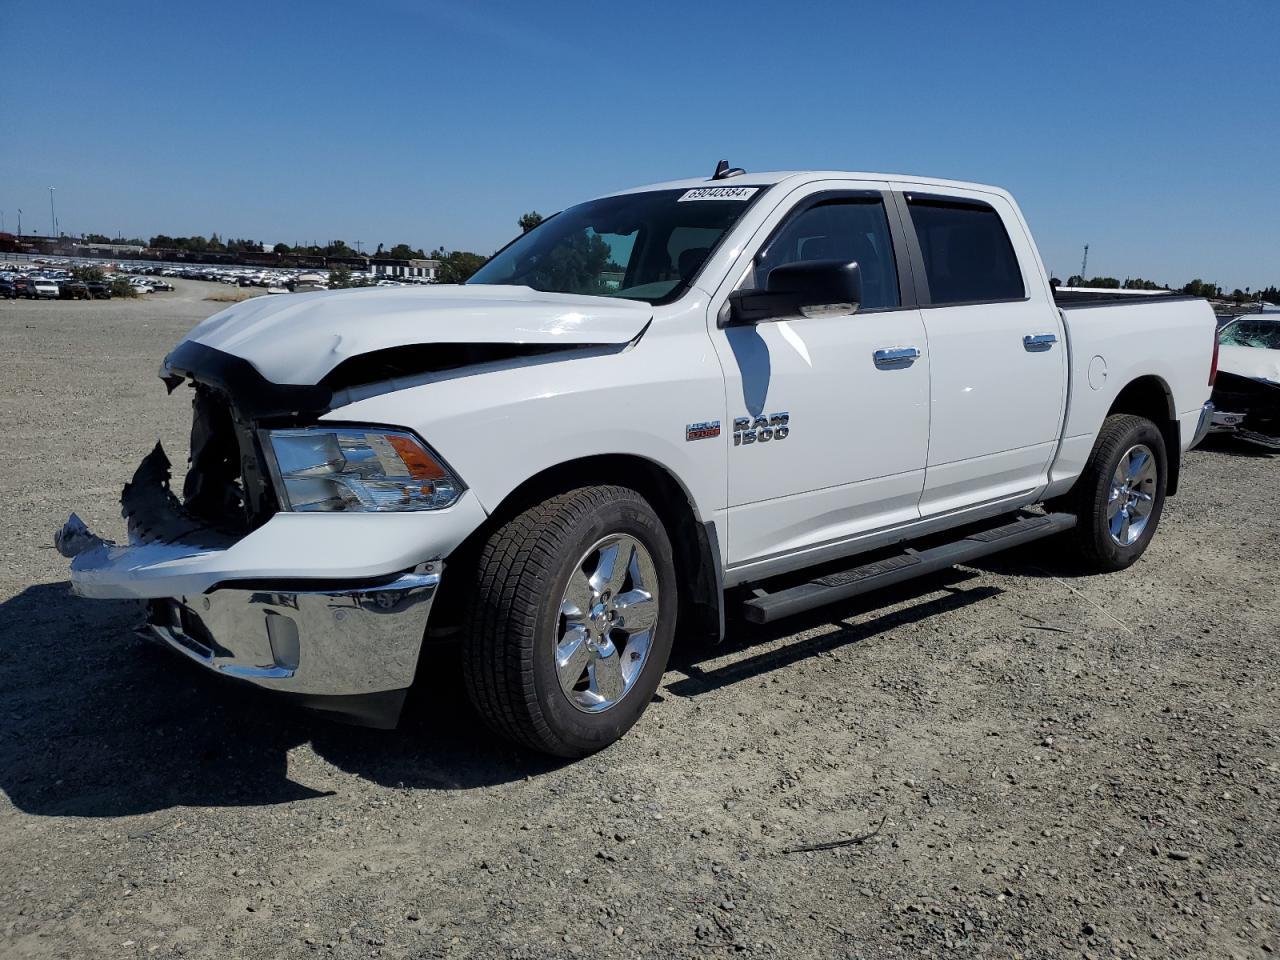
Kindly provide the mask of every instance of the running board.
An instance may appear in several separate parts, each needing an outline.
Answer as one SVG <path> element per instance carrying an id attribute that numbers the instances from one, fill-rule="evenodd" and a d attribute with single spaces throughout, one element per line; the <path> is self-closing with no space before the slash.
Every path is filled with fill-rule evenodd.
<path id="1" fill-rule="evenodd" d="M 906 581 L 1067 530 L 1077 525 L 1076 515 L 1066 513 L 1052 513 L 1045 515 L 1033 515 L 970 534 L 962 539 L 921 550 L 907 549 L 901 554 L 828 575 L 776 592 L 757 596 L 744 603 L 744 615 L 749 622 L 765 623 Z"/>

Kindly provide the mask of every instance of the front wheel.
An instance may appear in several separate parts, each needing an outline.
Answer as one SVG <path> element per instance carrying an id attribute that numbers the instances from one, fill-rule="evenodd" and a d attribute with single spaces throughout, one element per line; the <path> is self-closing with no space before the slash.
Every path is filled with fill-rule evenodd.
<path id="1" fill-rule="evenodd" d="M 1167 474 L 1167 454 L 1163 436 L 1158 427 L 1148 419 L 1132 415 L 1112 415 L 1105 420 L 1083 472 L 1061 506 L 1077 515 L 1078 523 L 1069 535 L 1078 558 L 1091 568 L 1105 572 L 1118 571 L 1136 562 L 1145 551 L 1156 531 L 1164 504 Z"/>
<path id="2" fill-rule="evenodd" d="M 495 531 L 481 549 L 469 595 L 463 646 L 464 678 L 469 697 L 485 721 L 499 733 L 528 747 L 558 756 L 579 757 L 600 750 L 625 734 L 645 710 L 663 676 L 672 645 L 677 607 L 677 589 L 672 548 L 665 529 L 650 505 L 637 492 L 617 486 L 592 486 L 565 492 L 527 509 Z"/>

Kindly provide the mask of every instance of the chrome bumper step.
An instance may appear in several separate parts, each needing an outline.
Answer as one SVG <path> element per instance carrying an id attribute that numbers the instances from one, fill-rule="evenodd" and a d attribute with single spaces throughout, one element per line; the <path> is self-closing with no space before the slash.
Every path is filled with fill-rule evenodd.
<path id="1" fill-rule="evenodd" d="M 1065 512 L 1039 515 L 1024 515 L 1016 520 L 971 533 L 960 539 L 919 550 L 907 549 L 900 554 L 820 577 L 779 591 L 757 595 L 744 603 L 744 616 L 750 622 L 762 624 L 943 570 L 955 565 L 1056 534 L 1074 527 L 1078 519 Z"/>

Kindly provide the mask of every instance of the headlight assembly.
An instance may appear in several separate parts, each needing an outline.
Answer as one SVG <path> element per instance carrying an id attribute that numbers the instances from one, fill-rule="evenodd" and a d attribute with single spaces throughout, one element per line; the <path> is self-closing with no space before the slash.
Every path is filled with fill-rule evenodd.
<path id="1" fill-rule="evenodd" d="M 311 428 L 264 431 L 265 444 L 274 460 L 273 471 L 282 507 L 290 511 L 361 512 L 386 512 L 442 509 L 456 503 L 464 488 L 435 454 L 411 433 L 369 427 Z"/>

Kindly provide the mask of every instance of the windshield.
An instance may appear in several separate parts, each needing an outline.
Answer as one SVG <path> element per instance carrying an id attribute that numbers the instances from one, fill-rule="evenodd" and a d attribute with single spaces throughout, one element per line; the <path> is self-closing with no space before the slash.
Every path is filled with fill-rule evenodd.
<path id="1" fill-rule="evenodd" d="M 1280 350 L 1280 321 L 1246 317 L 1230 322 L 1219 331 L 1219 342 L 1224 345 L 1232 345 L 1257 348 Z"/>
<path id="2" fill-rule="evenodd" d="M 569 208 L 508 245 L 466 282 L 470 284 L 521 285 L 548 292 L 620 297 L 656 303 L 672 301 L 685 290 L 718 243 L 765 189 L 761 187 L 737 185 L 641 192 L 603 198 Z"/>

